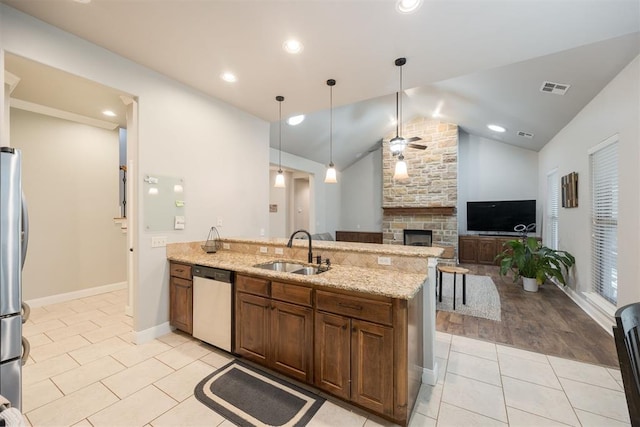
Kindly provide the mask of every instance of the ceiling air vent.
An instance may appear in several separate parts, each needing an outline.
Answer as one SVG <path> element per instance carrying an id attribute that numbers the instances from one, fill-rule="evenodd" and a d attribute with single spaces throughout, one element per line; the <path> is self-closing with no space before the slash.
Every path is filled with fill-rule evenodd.
<path id="1" fill-rule="evenodd" d="M 565 95 L 567 91 L 571 85 L 567 84 L 554 83 L 549 81 L 544 81 L 540 89 L 541 92 L 550 93 L 561 95 Z"/>
<path id="2" fill-rule="evenodd" d="M 517 135 L 525 138 L 532 139 L 534 135 L 531 133 L 522 131 L 518 131 L 517 134 Z"/>

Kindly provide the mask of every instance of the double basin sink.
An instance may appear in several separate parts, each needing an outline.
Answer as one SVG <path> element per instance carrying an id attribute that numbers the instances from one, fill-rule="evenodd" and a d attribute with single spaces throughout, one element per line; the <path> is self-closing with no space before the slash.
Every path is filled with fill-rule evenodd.
<path id="1" fill-rule="evenodd" d="M 286 261 L 272 261 L 255 265 L 253 267 L 274 271 L 305 275 L 315 275 L 327 271 L 329 267 L 318 265 L 319 266 L 311 265 L 306 265 L 298 263 Z"/>

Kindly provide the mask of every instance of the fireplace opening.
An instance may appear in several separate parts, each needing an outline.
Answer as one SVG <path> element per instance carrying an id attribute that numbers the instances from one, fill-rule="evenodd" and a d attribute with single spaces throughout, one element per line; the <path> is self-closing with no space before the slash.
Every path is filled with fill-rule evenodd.
<path id="1" fill-rule="evenodd" d="M 403 232 L 403 239 L 404 245 L 415 246 L 432 246 L 432 231 L 430 230 L 404 229 Z"/>

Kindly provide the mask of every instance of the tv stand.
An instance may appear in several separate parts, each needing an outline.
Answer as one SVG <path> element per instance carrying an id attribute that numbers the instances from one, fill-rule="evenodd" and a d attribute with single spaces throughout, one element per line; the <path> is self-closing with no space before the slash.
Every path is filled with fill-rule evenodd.
<path id="1" fill-rule="evenodd" d="M 503 244 L 508 241 L 520 238 L 519 234 L 511 236 L 507 235 L 459 235 L 458 256 L 460 263 L 466 263 L 492 265 L 499 265 L 495 260 L 496 256 L 503 251 Z"/>

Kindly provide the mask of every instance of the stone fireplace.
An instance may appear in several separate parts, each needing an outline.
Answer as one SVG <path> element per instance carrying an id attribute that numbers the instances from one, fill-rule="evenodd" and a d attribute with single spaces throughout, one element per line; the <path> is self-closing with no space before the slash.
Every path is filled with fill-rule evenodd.
<path id="1" fill-rule="evenodd" d="M 426 150 L 413 149 L 409 147 L 405 148 L 404 153 L 409 175 L 409 179 L 394 181 L 393 176 L 396 160 L 386 145 L 383 150 L 383 244 L 405 244 L 405 230 L 414 230 L 431 231 L 432 245 L 450 247 L 457 253 L 458 229 L 456 212 L 457 200 L 458 134 L 458 125 L 425 118 L 417 118 L 404 125 L 402 135 L 406 137 L 418 136 L 422 139 L 416 144 L 423 144 L 427 146 Z"/>

